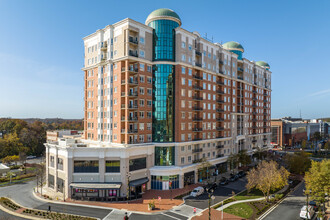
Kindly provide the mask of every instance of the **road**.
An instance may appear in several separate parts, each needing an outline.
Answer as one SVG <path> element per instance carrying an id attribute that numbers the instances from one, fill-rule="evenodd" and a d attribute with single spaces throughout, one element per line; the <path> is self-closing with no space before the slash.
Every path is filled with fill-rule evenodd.
<path id="1" fill-rule="evenodd" d="M 247 184 L 246 178 L 241 178 L 234 182 L 230 182 L 229 184 L 225 186 L 221 186 L 216 189 L 214 193 L 215 199 L 213 200 L 211 205 L 212 205 L 224 200 L 229 197 L 232 196 L 232 192 L 233 192 L 237 193 L 245 189 L 246 182 Z M 202 209 L 208 208 L 208 195 L 209 194 L 205 193 L 204 194 L 196 198 L 191 197 L 187 198 L 185 204 Z"/>
<path id="2" fill-rule="evenodd" d="M 277 219 L 285 220 L 291 220 L 300 219 L 299 214 L 300 214 L 300 210 L 304 204 L 305 206 L 306 204 L 306 196 L 304 196 L 303 191 L 305 187 L 304 183 L 301 183 L 296 189 L 296 190 L 291 193 L 288 197 L 284 199 L 282 203 L 263 219 L 266 220 L 279 220 Z"/>

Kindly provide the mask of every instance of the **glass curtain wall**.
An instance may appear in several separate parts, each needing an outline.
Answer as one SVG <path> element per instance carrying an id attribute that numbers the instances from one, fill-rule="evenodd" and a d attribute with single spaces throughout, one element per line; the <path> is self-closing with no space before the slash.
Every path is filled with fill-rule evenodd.
<path id="1" fill-rule="evenodd" d="M 174 140 L 174 94 L 174 66 L 169 64 L 158 64 L 153 66 L 153 139 L 154 142 L 173 142 Z M 180 25 L 178 23 L 170 20 L 165 20 L 161 19 L 150 22 L 148 26 L 154 28 L 153 43 L 153 61 L 175 61 L 175 29 Z"/>
<path id="2" fill-rule="evenodd" d="M 155 147 L 155 166 L 171 166 L 175 165 L 175 148 L 174 146 L 172 147 Z"/>

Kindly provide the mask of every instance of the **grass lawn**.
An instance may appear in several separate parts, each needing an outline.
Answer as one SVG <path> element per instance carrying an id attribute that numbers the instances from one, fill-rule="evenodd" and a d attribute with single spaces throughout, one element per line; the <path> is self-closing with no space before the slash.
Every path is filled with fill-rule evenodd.
<path id="1" fill-rule="evenodd" d="M 238 203 L 240 204 L 235 204 L 225 209 L 224 208 L 224 212 L 238 216 L 242 217 L 243 218 L 249 219 L 252 215 L 253 213 L 253 209 L 248 204 L 244 203 Z"/>
<path id="2" fill-rule="evenodd" d="M 247 190 L 234 197 L 235 200 L 243 200 L 252 199 L 259 198 L 263 197 L 263 193 L 261 191 L 254 189 L 255 190 L 251 190 L 248 194 L 248 191 Z"/>

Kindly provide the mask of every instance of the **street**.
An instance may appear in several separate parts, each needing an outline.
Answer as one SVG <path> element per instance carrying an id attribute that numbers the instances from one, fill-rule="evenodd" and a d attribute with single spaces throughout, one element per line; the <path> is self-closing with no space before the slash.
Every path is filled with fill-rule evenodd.
<path id="1" fill-rule="evenodd" d="M 263 219 L 268 220 L 279 220 L 277 219 L 285 220 L 289 220 L 300 219 L 300 209 L 304 206 L 302 205 L 306 205 L 306 197 L 303 193 L 303 189 L 305 188 L 305 184 L 303 183 L 297 187 L 295 191 L 291 193 L 288 197 L 284 199 L 282 203 L 277 207 L 269 214 Z"/>
<path id="2" fill-rule="evenodd" d="M 229 182 L 229 184 L 224 186 L 221 186 L 216 189 L 214 193 L 215 199 L 212 201 L 211 205 L 212 205 L 224 200 L 232 195 L 232 192 L 235 192 L 235 194 L 245 189 L 246 182 L 247 184 L 246 178 L 241 178 L 234 182 Z M 208 195 L 209 194 L 205 193 L 204 194 L 195 198 L 191 197 L 187 198 L 185 202 L 185 204 L 202 209 L 208 208 Z"/>

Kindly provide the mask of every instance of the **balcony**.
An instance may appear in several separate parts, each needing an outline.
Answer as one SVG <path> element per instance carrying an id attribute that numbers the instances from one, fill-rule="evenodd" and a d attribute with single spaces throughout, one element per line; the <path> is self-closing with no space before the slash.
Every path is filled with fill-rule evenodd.
<path id="1" fill-rule="evenodd" d="M 257 141 L 258 140 L 254 139 L 253 138 L 252 143 L 256 143 Z"/>
<path id="2" fill-rule="evenodd" d="M 251 99 L 254 101 L 257 101 L 257 98 L 255 97 Z"/>
<path id="3" fill-rule="evenodd" d="M 128 79 L 128 84 L 131 85 L 138 85 L 138 81 L 136 80 L 134 80 L 130 79 L 129 81 Z"/>
<path id="4" fill-rule="evenodd" d="M 138 55 L 137 51 L 135 51 L 129 50 L 129 56 L 138 57 Z"/>
<path id="5" fill-rule="evenodd" d="M 195 52 L 197 56 L 202 56 L 202 53 L 200 51 L 196 50 Z"/>
<path id="6" fill-rule="evenodd" d="M 131 140 L 127 143 L 130 144 L 137 144 L 139 142 L 136 140 Z"/>
<path id="7" fill-rule="evenodd" d="M 217 131 L 223 131 L 224 129 L 224 127 L 217 127 Z"/>
<path id="8" fill-rule="evenodd" d="M 204 119 L 201 117 L 193 117 L 193 121 L 202 121 Z"/>
<path id="9" fill-rule="evenodd" d="M 238 66 L 237 71 L 243 72 L 245 70 L 243 68 L 239 67 Z"/>
<path id="10" fill-rule="evenodd" d="M 220 60 L 219 59 L 219 64 L 222 64 L 223 66 L 224 62 L 225 61 Z"/>
<path id="11" fill-rule="evenodd" d="M 244 88 L 240 86 L 239 86 L 236 88 L 242 90 Z"/>
<path id="12" fill-rule="evenodd" d="M 195 63 L 196 66 L 201 67 L 202 67 L 202 64 L 198 63 Z"/>
<path id="13" fill-rule="evenodd" d="M 263 93 L 264 97 L 265 96 L 269 95 L 267 93 Z"/>
<path id="14" fill-rule="evenodd" d="M 217 84 L 220 85 L 224 85 L 224 82 L 220 81 L 217 81 Z"/>
<path id="15" fill-rule="evenodd" d="M 192 100 L 201 101 L 203 100 L 203 98 L 195 95 L 196 96 L 191 97 L 194 99 Z"/>
<path id="16" fill-rule="evenodd" d="M 203 88 L 197 85 L 195 85 L 194 84 L 193 89 L 197 90 L 201 90 L 199 91 L 203 90 Z"/>
<path id="17" fill-rule="evenodd" d="M 218 135 L 217 138 L 224 138 L 224 136 L 222 135 Z"/>
<path id="18" fill-rule="evenodd" d="M 224 103 L 224 100 L 218 99 L 217 102 L 220 103 Z"/>
<path id="19" fill-rule="evenodd" d="M 192 131 L 195 132 L 202 132 L 204 130 L 201 128 L 193 128 Z"/>
<path id="20" fill-rule="evenodd" d="M 133 104 L 129 104 L 128 107 L 128 109 L 137 109 L 138 107 L 138 106 Z"/>
<path id="21" fill-rule="evenodd" d="M 242 102 L 238 102 L 237 105 L 239 106 L 243 106 L 243 103 Z"/>
<path id="22" fill-rule="evenodd" d="M 138 73 L 138 68 L 132 68 L 134 67 L 128 69 L 129 72 L 134 74 L 137 73 Z"/>
<path id="23" fill-rule="evenodd" d="M 204 109 L 201 107 L 193 107 L 193 111 L 202 111 Z"/>
<path id="24" fill-rule="evenodd" d="M 222 109 L 217 109 L 216 112 L 220 112 L 220 113 L 225 111 Z"/>
<path id="25" fill-rule="evenodd" d="M 203 80 L 203 77 L 201 76 L 197 76 L 199 75 L 195 74 L 194 73 L 193 78 L 199 80 Z"/>
<path id="26" fill-rule="evenodd" d="M 130 122 L 133 122 L 138 121 L 138 117 L 128 117 L 128 119 L 126 119 Z"/>
<path id="27" fill-rule="evenodd" d="M 194 148 L 196 149 L 192 149 L 193 154 L 194 153 L 198 153 L 203 151 L 203 149 L 201 148 Z"/>
<path id="28" fill-rule="evenodd" d="M 257 108 L 258 106 L 254 104 L 255 105 L 252 105 L 253 108 Z"/>
<path id="29" fill-rule="evenodd" d="M 268 115 L 268 113 L 266 112 L 262 113 L 265 115 Z"/>
<path id="30" fill-rule="evenodd" d="M 239 75 L 238 74 L 237 79 L 244 80 L 243 78 L 244 77 Z"/>
<path id="31" fill-rule="evenodd" d="M 196 137 L 192 139 L 194 140 L 192 141 L 197 141 L 202 140 L 202 138 Z"/>
<path id="32" fill-rule="evenodd" d="M 217 149 L 221 149 L 224 148 L 224 145 L 217 145 Z"/>
<path id="33" fill-rule="evenodd" d="M 129 92 L 128 95 L 130 97 L 137 97 L 138 95 L 138 93 L 136 92 Z"/>
<path id="34" fill-rule="evenodd" d="M 224 157 L 224 154 L 219 154 L 218 153 L 217 158 Z"/>
<path id="35" fill-rule="evenodd" d="M 253 122 L 256 122 L 258 120 L 256 119 L 252 119 Z"/>
<path id="36" fill-rule="evenodd" d="M 133 134 L 138 133 L 138 130 L 136 129 L 130 129 L 126 132 L 129 134 Z"/>
<path id="37" fill-rule="evenodd" d="M 107 48 L 107 42 L 105 41 L 106 42 L 102 42 L 101 45 L 101 50 L 105 50 L 106 52 Z"/>
<path id="38" fill-rule="evenodd" d="M 224 118 L 217 118 L 217 121 L 221 121 L 220 122 L 224 121 Z"/>
<path id="39" fill-rule="evenodd" d="M 223 74 L 225 73 L 221 70 L 219 70 L 220 75 L 221 74 Z"/>
<path id="40" fill-rule="evenodd" d="M 243 95 L 239 94 L 237 94 L 237 97 L 242 98 L 243 98 Z"/>
<path id="41" fill-rule="evenodd" d="M 129 43 L 136 44 L 137 46 L 138 42 L 138 39 L 137 38 L 129 37 Z"/>
<path id="42" fill-rule="evenodd" d="M 197 159 L 192 161 L 194 162 L 192 163 L 198 163 L 202 162 L 202 159 Z"/>
<path id="43" fill-rule="evenodd" d="M 263 141 L 267 141 L 267 138 L 263 138 Z"/>
<path id="44" fill-rule="evenodd" d="M 223 95 L 225 93 L 221 90 L 217 90 L 217 93 Z"/>
<path id="45" fill-rule="evenodd" d="M 256 90 L 252 90 L 252 92 L 256 94 L 258 92 Z"/>
<path id="46" fill-rule="evenodd" d="M 267 102 L 266 98 L 265 100 L 264 98 L 263 102 Z"/>

